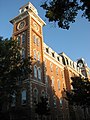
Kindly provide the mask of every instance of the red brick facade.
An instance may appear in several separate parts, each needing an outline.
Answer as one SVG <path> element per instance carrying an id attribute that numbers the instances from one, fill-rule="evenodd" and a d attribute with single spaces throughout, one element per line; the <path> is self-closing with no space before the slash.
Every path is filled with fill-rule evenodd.
<path id="1" fill-rule="evenodd" d="M 41 95 L 46 94 L 48 95 L 50 105 L 51 109 L 51 114 L 48 118 L 48 120 L 69 120 L 69 110 L 67 101 L 64 98 L 65 94 L 63 90 L 63 88 L 69 90 L 71 90 L 71 86 L 70 84 L 71 80 L 70 80 L 72 76 L 79 76 L 80 74 L 82 75 L 81 71 L 79 67 L 77 67 L 77 63 L 72 61 L 65 53 L 58 54 L 54 51 L 48 46 L 44 43 L 43 38 L 43 33 L 42 29 L 45 24 L 45 23 L 38 15 L 36 8 L 30 3 L 29 3 L 24 6 L 20 8 L 20 14 L 16 17 L 10 21 L 14 26 L 13 29 L 13 35 L 14 39 L 18 39 L 18 35 L 20 38 L 20 42 L 24 49 L 23 56 L 27 57 L 29 56 L 33 58 L 32 63 L 32 73 L 28 81 L 28 85 L 27 86 L 27 81 L 24 83 L 23 83 L 21 91 L 24 89 L 26 89 L 27 93 L 27 99 L 28 99 L 25 105 L 30 107 L 31 110 L 30 111 L 31 116 L 30 116 L 32 120 L 35 120 L 37 116 L 34 111 L 35 103 L 39 101 Z M 25 40 L 23 44 L 23 42 L 24 38 Z M 24 33 L 24 37 L 23 39 L 23 35 Z"/>

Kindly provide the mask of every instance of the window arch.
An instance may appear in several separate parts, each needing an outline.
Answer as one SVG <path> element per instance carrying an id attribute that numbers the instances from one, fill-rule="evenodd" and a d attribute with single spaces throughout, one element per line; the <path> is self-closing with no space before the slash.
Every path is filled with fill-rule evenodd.
<path id="1" fill-rule="evenodd" d="M 37 66 L 35 64 L 34 69 L 34 78 L 37 78 Z"/>
<path id="2" fill-rule="evenodd" d="M 38 68 L 38 80 L 41 80 L 41 68 Z"/>
<path id="3" fill-rule="evenodd" d="M 22 89 L 21 96 L 21 102 L 24 106 L 26 104 L 27 98 L 26 99 L 27 95 L 26 89 L 24 89 L 23 91 Z"/>

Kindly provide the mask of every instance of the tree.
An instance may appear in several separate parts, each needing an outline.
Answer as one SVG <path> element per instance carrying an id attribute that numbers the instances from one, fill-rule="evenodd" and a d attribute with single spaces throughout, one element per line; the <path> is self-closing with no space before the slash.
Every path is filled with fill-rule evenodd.
<path id="1" fill-rule="evenodd" d="M 19 80 L 24 80 L 29 77 L 29 76 L 31 72 L 30 66 L 31 64 L 30 58 L 23 59 L 21 54 L 22 48 L 20 45 L 19 46 L 17 40 L 13 40 L 12 37 L 10 40 L 6 39 L 2 39 L 4 38 L 0 37 L 0 111 L 1 111 L 3 107 L 4 108 L 8 106 L 8 110 L 9 109 L 13 99 L 13 95 L 17 95 L 17 91 L 19 87 L 18 84 Z M 6 106 L 3 106 L 4 105 Z M 7 108 L 6 109 L 7 111 Z"/>
<path id="2" fill-rule="evenodd" d="M 47 115 L 46 116 L 50 114 L 50 107 L 48 102 L 48 98 L 46 97 L 41 97 L 40 100 L 36 105 L 35 112 L 39 115 L 41 116 L 41 120 L 42 120 L 43 115 Z"/>
<path id="3" fill-rule="evenodd" d="M 72 83 L 70 84 L 74 87 L 73 88 L 70 92 L 68 91 L 66 91 L 66 97 L 67 95 L 66 100 L 68 100 L 70 106 L 71 105 L 78 106 L 82 107 L 84 111 L 84 115 L 85 119 L 86 120 L 86 108 L 89 108 L 90 106 L 90 83 L 89 79 L 85 78 L 77 77 L 72 77 L 71 80 L 72 78 Z"/>
<path id="4" fill-rule="evenodd" d="M 49 22 L 57 22 L 59 27 L 65 29 L 69 29 L 70 25 L 70 23 L 74 23 L 75 21 L 75 19 L 79 11 L 82 11 L 83 12 L 82 15 L 84 17 L 90 21 L 90 0 L 45 0 L 45 1 L 41 6 L 45 11 L 46 9 L 46 13 L 45 15 L 49 20 Z"/>

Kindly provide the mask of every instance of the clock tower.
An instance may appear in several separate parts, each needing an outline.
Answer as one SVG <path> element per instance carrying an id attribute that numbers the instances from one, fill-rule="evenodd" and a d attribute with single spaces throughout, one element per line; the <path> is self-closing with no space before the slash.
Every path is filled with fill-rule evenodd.
<path id="1" fill-rule="evenodd" d="M 35 103 L 37 103 L 39 96 L 39 94 L 45 93 L 45 83 L 43 75 L 44 77 L 43 59 L 44 54 L 43 49 L 43 39 L 42 28 L 45 24 L 45 23 L 38 15 L 37 9 L 29 2 L 30 3 L 28 3 L 20 8 L 19 11 L 19 15 L 14 18 L 10 21 L 13 25 L 13 34 L 12 36 L 14 40 L 17 40 L 19 45 L 22 46 L 22 53 L 21 51 L 22 58 L 32 57 L 32 74 L 30 75 L 28 87 L 26 84 L 26 81 L 25 84 L 21 85 L 22 86 L 20 91 L 24 90 L 24 92 L 20 95 L 23 96 L 22 94 L 24 93 L 24 96 L 25 96 L 25 90 L 26 92 L 27 90 L 26 94 L 27 94 L 26 96 L 28 96 L 27 99 L 24 97 L 24 101 L 24 105 L 29 105 L 32 110 Z M 34 118 L 32 115 L 32 119 L 34 120 Z M 26 100 L 27 100 L 27 102 L 25 102 Z M 20 105 L 20 100 L 19 103 Z"/>
<path id="2" fill-rule="evenodd" d="M 43 43 L 42 28 L 45 24 L 45 23 L 38 15 L 37 9 L 29 2 L 30 3 L 28 3 L 20 8 L 19 11 L 19 15 L 15 17 L 15 18 L 10 21 L 14 26 L 13 29 L 13 38 L 16 39 L 17 39 L 21 46 L 22 44 L 24 48 L 23 53 L 24 57 L 31 56 L 33 56 L 33 50 L 36 49 L 36 50 L 37 52 L 37 48 L 35 48 L 35 47 L 34 42 L 38 42 L 36 44 L 40 45 L 38 49 L 40 53 L 41 52 L 44 50 L 42 49 Z M 43 60 L 43 54 L 39 56 L 41 56 L 40 62 L 44 61 Z"/>

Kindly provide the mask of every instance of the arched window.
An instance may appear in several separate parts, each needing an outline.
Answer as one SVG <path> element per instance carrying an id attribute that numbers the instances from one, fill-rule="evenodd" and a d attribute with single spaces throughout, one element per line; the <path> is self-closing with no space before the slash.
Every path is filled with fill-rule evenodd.
<path id="1" fill-rule="evenodd" d="M 34 69 L 34 78 L 37 78 L 37 68 L 35 64 Z"/>
<path id="2" fill-rule="evenodd" d="M 56 73 L 58 76 L 58 67 L 56 65 Z"/>
<path id="3" fill-rule="evenodd" d="M 22 36 L 22 44 L 26 43 L 25 42 L 25 33 L 23 33 Z"/>
<path id="4" fill-rule="evenodd" d="M 33 100 L 34 104 L 37 104 L 38 102 L 38 90 L 35 88 L 33 91 Z"/>
<path id="5" fill-rule="evenodd" d="M 58 79 L 57 83 L 58 81 L 58 90 L 60 90 L 60 80 Z"/>
<path id="6" fill-rule="evenodd" d="M 36 45 L 36 35 L 34 33 L 33 38 L 33 40 Z"/>
<path id="7" fill-rule="evenodd" d="M 38 38 L 37 36 L 36 41 L 37 47 L 38 45 Z"/>
<path id="8" fill-rule="evenodd" d="M 38 68 L 38 80 L 41 80 L 41 70 L 42 69 Z"/>
<path id="9" fill-rule="evenodd" d="M 26 96 L 27 98 L 27 94 L 25 88 L 23 91 L 22 89 L 21 96 L 21 102 L 24 106 L 26 104 L 27 100 Z"/>
<path id="10" fill-rule="evenodd" d="M 40 61 L 40 52 L 38 52 L 38 61 Z"/>
<path id="11" fill-rule="evenodd" d="M 52 77 L 52 87 L 54 87 L 54 77 Z"/>
<path id="12" fill-rule="evenodd" d="M 34 50 L 34 58 L 36 61 L 36 50 Z"/>
<path id="13" fill-rule="evenodd" d="M 50 63 L 50 67 L 51 73 L 53 70 L 53 65 L 54 64 Z"/>

